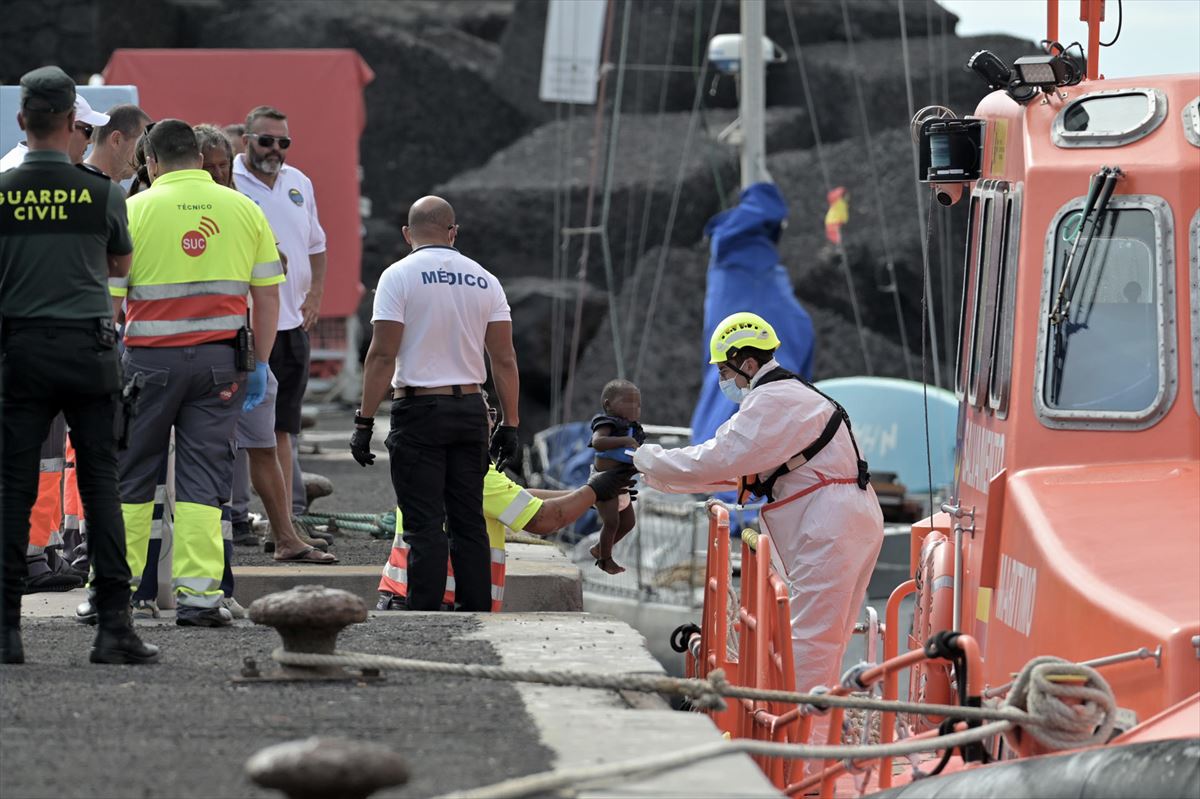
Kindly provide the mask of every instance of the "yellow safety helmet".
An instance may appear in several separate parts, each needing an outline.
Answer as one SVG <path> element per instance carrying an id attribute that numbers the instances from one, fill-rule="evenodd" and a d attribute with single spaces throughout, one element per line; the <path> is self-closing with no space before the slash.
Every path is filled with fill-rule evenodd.
<path id="1" fill-rule="evenodd" d="M 763 350 L 774 350 L 780 347 L 781 343 L 771 325 L 764 319 L 756 314 L 748 312 L 738 312 L 728 316 L 718 324 L 710 340 L 710 364 L 717 364 L 725 362 L 731 349 L 747 347 Z"/>

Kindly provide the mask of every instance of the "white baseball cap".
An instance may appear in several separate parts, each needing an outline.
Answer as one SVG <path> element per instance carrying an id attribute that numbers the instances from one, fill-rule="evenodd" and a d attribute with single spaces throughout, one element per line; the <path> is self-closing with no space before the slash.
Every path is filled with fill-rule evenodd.
<path id="1" fill-rule="evenodd" d="M 106 114 L 98 112 L 92 109 L 90 105 L 82 95 L 77 93 L 74 105 L 76 117 L 76 121 L 97 127 L 107 125 L 111 118 Z"/>

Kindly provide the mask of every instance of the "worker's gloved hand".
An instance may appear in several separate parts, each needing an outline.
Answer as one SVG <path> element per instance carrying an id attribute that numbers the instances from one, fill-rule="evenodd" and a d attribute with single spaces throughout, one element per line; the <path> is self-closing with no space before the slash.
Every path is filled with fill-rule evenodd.
<path id="1" fill-rule="evenodd" d="M 264 400 L 268 385 L 269 377 L 269 367 L 267 362 L 257 360 L 254 372 L 247 374 L 245 398 L 243 404 L 243 411 L 250 411 L 257 407 Z"/>
<path id="2" fill-rule="evenodd" d="M 623 465 L 614 469 L 597 473 L 590 478 L 587 484 L 594 492 L 598 501 L 605 501 L 615 499 L 621 491 L 632 486 L 637 471 L 632 465 Z"/>
<path id="3" fill-rule="evenodd" d="M 645 443 L 645 433 L 640 423 L 635 421 L 630 423 L 630 435 L 637 443 L 640 446 Z"/>
<path id="4" fill-rule="evenodd" d="M 499 425 L 494 432 L 491 441 L 489 453 L 495 463 L 497 470 L 502 472 L 509 464 L 516 460 L 519 452 L 519 440 L 517 428 L 509 425 Z"/>
<path id="5" fill-rule="evenodd" d="M 371 452 L 370 448 L 373 432 L 374 418 L 362 416 L 355 414 L 355 427 L 350 440 L 350 449 L 353 457 L 358 464 L 364 467 L 373 465 L 376 456 Z"/>

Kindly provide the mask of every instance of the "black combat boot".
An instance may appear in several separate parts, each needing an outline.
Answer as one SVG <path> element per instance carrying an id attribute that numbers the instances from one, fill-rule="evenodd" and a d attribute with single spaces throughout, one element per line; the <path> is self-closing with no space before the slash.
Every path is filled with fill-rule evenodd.
<path id="1" fill-rule="evenodd" d="M 148 664 L 158 662 L 159 650 L 156 646 L 145 644 L 134 631 L 128 606 L 112 611 L 101 610 L 97 635 L 90 653 L 90 661 L 94 663 L 115 664 Z"/>
<path id="2" fill-rule="evenodd" d="M 22 641 L 18 627 L 5 626 L 0 628 L 0 663 L 7 664 L 23 664 L 25 661 Z"/>

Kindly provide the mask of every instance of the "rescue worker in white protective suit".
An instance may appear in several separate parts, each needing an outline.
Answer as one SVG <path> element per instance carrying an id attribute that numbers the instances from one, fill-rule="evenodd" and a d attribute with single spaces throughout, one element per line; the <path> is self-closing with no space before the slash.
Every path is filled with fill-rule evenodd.
<path id="1" fill-rule="evenodd" d="M 646 443 L 634 453 L 634 465 L 652 488 L 675 493 L 696 493 L 725 490 L 736 480 L 741 504 L 752 494 L 769 499 L 760 512 L 761 525 L 772 541 L 774 566 L 789 586 L 796 690 L 837 685 L 841 661 L 883 541 L 883 515 L 850 429 L 849 419 L 842 407 L 791 372 L 784 370 L 772 357 L 780 343 L 771 325 L 755 314 L 740 311 L 720 322 L 710 341 L 711 361 L 720 370 L 720 389 L 741 408 L 703 444 L 668 450 Z"/>

